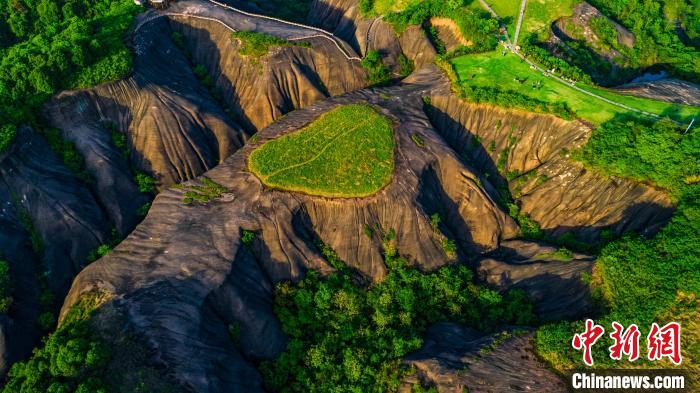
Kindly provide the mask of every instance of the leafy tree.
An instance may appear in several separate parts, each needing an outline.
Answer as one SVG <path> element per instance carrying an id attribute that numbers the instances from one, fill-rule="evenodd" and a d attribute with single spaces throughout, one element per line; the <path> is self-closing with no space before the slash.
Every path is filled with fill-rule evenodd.
<path id="1" fill-rule="evenodd" d="M 328 247 L 322 246 L 322 250 L 331 265 L 340 270 L 324 278 L 313 270 L 298 284 L 282 283 L 276 288 L 275 311 L 290 339 L 287 349 L 279 358 L 263 363 L 260 368 L 268 387 L 278 392 L 317 392 L 340 391 L 375 392 L 396 391 L 402 379 L 410 371 L 400 364 L 402 357 L 422 346 L 422 335 L 429 325 L 442 320 L 451 320 L 486 330 L 491 330 L 504 323 L 525 324 L 533 321 L 532 308 L 522 292 L 509 292 L 504 295 L 474 284 L 471 269 L 462 265 L 447 266 L 430 273 L 423 273 L 399 257 L 388 257 L 386 262 L 390 270 L 384 281 L 366 286 L 357 286 L 366 280 L 346 267 Z"/>
<path id="2" fill-rule="evenodd" d="M 67 317 L 65 322 L 53 333 L 45 339 L 43 347 L 36 349 L 30 359 L 26 361 L 15 363 L 8 374 L 7 382 L 1 392 L 5 393 L 84 392 L 106 392 L 101 375 L 110 357 L 109 347 L 102 340 L 91 324 L 89 318 L 97 305 L 88 295 L 76 304 Z"/>
<path id="3" fill-rule="evenodd" d="M 378 51 L 374 50 L 369 50 L 361 62 L 361 65 L 367 70 L 368 74 L 367 79 L 373 85 L 382 85 L 387 83 L 390 78 L 390 71 L 387 65 L 384 64 Z"/>
<path id="4" fill-rule="evenodd" d="M 8 124 L 0 126 L 0 153 L 4 152 L 10 145 L 14 139 L 16 135 L 16 126 L 12 124 Z"/>

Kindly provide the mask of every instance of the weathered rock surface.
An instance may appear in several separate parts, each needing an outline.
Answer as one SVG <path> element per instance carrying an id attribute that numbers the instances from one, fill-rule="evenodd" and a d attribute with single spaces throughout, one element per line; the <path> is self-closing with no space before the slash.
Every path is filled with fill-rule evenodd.
<path id="1" fill-rule="evenodd" d="M 570 151 L 579 147 L 588 139 L 591 129 L 583 123 L 567 121 L 551 116 L 465 103 L 454 96 L 431 96 L 431 105 L 428 110 L 432 122 L 449 144 L 480 171 L 488 174 L 493 183 L 505 182 L 502 174 L 510 174 L 509 187 L 522 211 L 538 222 L 543 230 L 556 237 L 571 231 L 579 240 L 590 242 L 597 240 L 602 230 L 608 230 L 617 235 L 630 231 L 637 231 L 647 235 L 653 234 L 670 219 L 674 207 L 667 195 L 648 186 L 626 180 L 603 176 L 587 169 L 569 158 Z"/>
<path id="2" fill-rule="evenodd" d="M 497 393 L 521 391 L 544 392 L 566 392 L 566 387 L 556 374 L 551 371 L 535 356 L 532 341 L 533 333 L 528 331 L 506 330 L 505 342 L 498 334 L 489 335 L 464 326 L 451 323 L 439 323 L 428 329 L 422 349 L 404 358 L 406 362 L 416 367 L 419 378 L 424 381 L 436 386 L 439 393 L 462 393 L 466 387 L 470 393 Z"/>
<path id="3" fill-rule="evenodd" d="M 382 57 L 383 61 L 396 73 L 400 70 L 398 59 L 400 54 L 404 53 L 419 68 L 431 61 L 435 54 L 434 48 L 419 26 L 410 26 L 398 36 L 392 26 L 378 17 L 368 18 L 361 15 L 359 8 L 359 0 L 312 0 L 311 9 L 308 19 L 309 22 L 332 32 L 345 40 L 359 53 L 363 55 L 372 50 L 378 51 Z"/>
<path id="4" fill-rule="evenodd" d="M 535 300 L 535 312 L 542 322 L 563 319 L 574 319 L 584 315 L 594 309 L 589 299 L 590 291 L 588 285 L 583 282 L 583 274 L 592 272 L 594 258 L 582 254 L 563 252 L 555 247 L 532 242 L 515 240 L 503 242 L 499 248 L 477 263 L 477 274 L 481 280 L 501 290 L 514 288 L 523 290 Z"/>
<path id="5" fill-rule="evenodd" d="M 61 302 L 70 287 L 73 278 L 87 262 L 86 257 L 90 251 L 106 241 L 109 235 L 109 223 L 98 202 L 84 183 L 68 170 L 49 148 L 45 140 L 28 128 L 20 128 L 16 141 L 8 150 L 0 155 L 0 258 L 9 262 L 13 301 L 8 314 L 0 317 L 0 374 L 4 374 L 12 363 L 27 356 L 37 343 L 41 333 L 37 325 L 37 320 L 40 310 L 38 298 L 40 290 L 38 277 L 45 274 L 48 288 L 55 295 L 57 303 Z M 35 243 L 35 250 L 30 249 L 30 226 Z"/>
<path id="6" fill-rule="evenodd" d="M 689 105 L 700 106 L 700 85 L 678 79 L 669 78 L 656 81 L 643 82 L 626 84 L 615 88 L 619 92 L 632 95 L 671 102 Z"/>
<path id="7" fill-rule="evenodd" d="M 0 200 L 2 204 L 0 208 L 0 258 L 8 262 L 12 282 L 14 289 L 12 293 L 13 301 L 8 314 L 0 316 L 0 375 L 5 375 L 12 363 L 27 356 L 38 342 L 39 330 L 36 323 L 39 312 L 38 298 L 39 294 L 39 286 L 36 279 L 38 273 L 36 267 L 37 262 L 29 246 L 29 241 L 13 203 L 11 193 L 8 189 L 6 183 L 0 181 Z M 0 153 L 0 166 L 3 159 Z"/>
<path id="8" fill-rule="evenodd" d="M 113 123 L 128 136 L 131 153 L 130 161 L 135 168 L 153 175 L 162 187 L 188 180 L 216 166 L 240 147 L 246 137 L 290 111 L 310 104 L 320 99 L 360 88 L 365 85 L 365 72 L 357 61 L 348 61 L 343 53 L 331 40 L 317 37 L 318 32 L 264 19 L 245 17 L 231 10 L 201 1 L 175 2 L 165 13 L 149 12 L 139 17 L 134 43 L 136 54 L 134 75 L 128 79 L 102 85 L 92 89 L 60 93 L 47 107 L 47 117 L 71 139 L 92 138 L 87 135 L 106 133 L 103 123 Z M 238 45 L 231 37 L 231 29 L 265 32 L 286 39 L 303 39 L 311 44 L 312 48 L 294 47 L 277 48 L 259 60 L 245 59 L 238 55 Z M 192 71 L 194 64 L 203 65 L 213 79 L 217 100 L 198 80 Z M 192 58 L 191 62 L 171 40 L 173 30 L 182 33 L 185 45 Z M 352 55 L 352 50 L 338 40 L 345 51 Z"/>
<path id="9" fill-rule="evenodd" d="M 108 221 L 86 185 L 67 169 L 59 159 L 49 148 L 44 139 L 27 128 L 22 128 L 18 136 L 18 140 L 0 163 L 0 179 L 5 189 L 4 195 L 5 199 L 0 202 L 4 208 L 14 207 L 13 222 L 15 228 L 22 227 L 19 215 L 24 213 L 43 244 L 40 259 L 47 272 L 48 287 L 61 299 L 67 291 L 74 276 L 87 262 L 85 258 L 91 250 L 106 242 L 109 234 Z M 3 232 L 8 237 L 10 231 L 3 227 Z"/>
<path id="10" fill-rule="evenodd" d="M 460 161 L 432 128 L 422 109 L 421 96 L 448 87 L 435 68 L 427 68 L 403 85 L 379 90 L 363 90 L 327 100 L 289 115 L 258 133 L 257 140 L 248 144 L 205 176 L 227 187 L 230 197 L 204 204 L 183 205 L 183 190 L 171 189 L 159 194 L 146 220 L 119 246 L 107 256 L 85 269 L 77 279 L 64 307 L 64 312 L 84 292 L 98 288 L 115 295 L 138 331 L 154 345 L 159 357 L 181 382 L 196 391 L 259 391 L 260 380 L 249 375 L 249 367 L 241 366 L 242 353 L 249 359 L 267 359 L 283 351 L 285 340 L 271 310 L 272 284 L 284 280 L 297 280 L 308 267 L 327 272 L 330 268 L 312 244 L 316 237 L 332 247 L 349 265 L 378 280 L 385 274 L 379 233 L 371 238 L 363 234 L 365 225 L 396 230 L 396 248 L 424 269 L 432 269 L 450 262 L 430 226 L 430 214 L 439 211 L 446 220 L 446 235 L 456 239 L 464 258 L 497 248 L 499 240 L 516 235 L 518 226 L 493 202 L 494 189 Z M 246 158 L 251 151 L 268 140 L 298 129 L 336 105 L 369 101 L 395 121 L 397 151 L 394 176 L 390 184 L 374 196 L 361 199 L 330 199 L 266 189 L 259 180 L 246 169 Z M 246 338 L 239 353 L 225 336 L 225 325 L 239 323 Z M 240 245 L 241 229 L 255 230 L 258 241 L 249 249 Z M 411 137 L 420 134 L 426 147 L 419 147 Z"/>

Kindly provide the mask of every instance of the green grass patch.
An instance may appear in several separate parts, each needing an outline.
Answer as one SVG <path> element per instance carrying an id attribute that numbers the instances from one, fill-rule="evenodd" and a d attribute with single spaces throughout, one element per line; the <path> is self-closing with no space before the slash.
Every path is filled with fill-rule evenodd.
<path id="1" fill-rule="evenodd" d="M 176 188 L 183 189 L 185 192 L 183 199 L 183 203 L 188 204 L 192 204 L 196 202 L 201 203 L 206 203 L 214 199 L 220 198 L 227 189 L 223 186 L 206 177 L 196 179 L 202 184 L 200 185 L 186 185 L 180 184 L 173 186 Z"/>
<path id="2" fill-rule="evenodd" d="M 329 197 L 364 197 L 375 193 L 390 182 L 394 164 L 394 145 L 391 121 L 377 112 L 373 107 L 363 104 L 353 104 L 339 107 L 324 114 L 303 129 L 272 140 L 252 152 L 248 160 L 249 169 L 269 187 Z"/>
<path id="3" fill-rule="evenodd" d="M 514 93 L 550 105 L 563 103 L 579 117 L 595 124 L 600 124 L 618 115 L 637 114 L 626 109 L 601 101 L 550 78 L 545 77 L 537 71 L 533 70 L 517 56 L 509 53 L 504 56 L 498 51 L 479 54 L 473 54 L 455 58 L 450 61 L 459 85 L 471 89 L 495 89 Z M 695 107 L 624 95 L 606 89 L 577 84 L 580 87 L 625 105 L 683 122 L 689 122 L 693 116 L 697 116 L 700 111 Z"/>
<path id="4" fill-rule="evenodd" d="M 311 47 L 307 42 L 294 42 L 279 38 L 269 34 L 259 32 L 247 31 L 238 31 L 232 33 L 232 38 L 240 43 L 239 53 L 244 56 L 248 56 L 257 59 L 267 54 L 273 47 L 292 46 Z"/>
<path id="5" fill-rule="evenodd" d="M 574 255 L 571 251 L 565 248 L 559 248 L 558 250 L 551 252 L 540 253 L 534 256 L 533 259 L 538 260 L 550 260 L 567 262 L 573 260 Z"/>

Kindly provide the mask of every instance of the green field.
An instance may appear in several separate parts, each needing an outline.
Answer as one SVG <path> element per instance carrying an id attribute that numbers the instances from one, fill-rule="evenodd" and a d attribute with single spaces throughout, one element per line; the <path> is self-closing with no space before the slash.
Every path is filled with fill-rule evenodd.
<path id="1" fill-rule="evenodd" d="M 562 17 L 572 15 L 572 7 L 579 1 L 575 0 L 528 0 L 521 30 L 521 38 L 528 32 L 550 31 L 547 27 L 554 21 Z M 506 24 L 509 33 L 512 39 L 514 35 L 520 4 L 520 0 L 485 0 Z M 478 0 L 474 0 L 469 6 L 473 8 L 482 8 Z"/>
<path id="2" fill-rule="evenodd" d="M 578 117 L 596 124 L 600 124 L 611 119 L 618 114 L 634 114 L 632 112 L 589 96 L 555 80 L 543 76 L 540 72 L 530 69 L 529 65 L 513 54 L 502 55 L 500 51 L 458 57 L 451 61 L 460 83 L 482 87 L 486 86 L 495 87 L 505 90 L 511 90 L 547 102 L 565 102 L 575 112 Z M 680 122 L 689 122 L 692 117 L 700 114 L 700 108 L 619 94 L 611 90 L 578 84 L 578 86 L 602 96 L 633 108 L 669 117 Z M 537 87 L 532 85 L 542 84 Z"/>
<path id="3" fill-rule="evenodd" d="M 393 169 L 393 152 L 394 146 L 391 122 L 369 105 L 354 104 L 339 107 L 328 112 L 304 128 L 266 143 L 251 153 L 248 162 L 250 170 L 255 174 L 269 187 L 327 197 L 364 197 L 375 193 L 390 182 Z"/>

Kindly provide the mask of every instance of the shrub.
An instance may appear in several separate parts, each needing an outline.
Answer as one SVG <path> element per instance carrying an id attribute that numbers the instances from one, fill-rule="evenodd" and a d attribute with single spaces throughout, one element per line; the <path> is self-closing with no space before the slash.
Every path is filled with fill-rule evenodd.
<path id="1" fill-rule="evenodd" d="M 183 201 L 183 203 L 188 204 L 195 202 L 204 203 L 208 202 L 212 199 L 219 198 L 226 191 L 225 187 L 217 183 L 206 177 L 202 177 L 200 180 L 203 185 L 192 185 L 188 186 L 182 185 L 175 186 L 185 190 Z"/>
<path id="2" fill-rule="evenodd" d="M 413 71 L 414 69 L 414 65 L 413 61 L 408 58 L 405 54 L 401 53 L 398 57 L 398 61 L 400 69 L 399 73 L 402 77 L 406 77 L 410 75 Z"/>
<path id="3" fill-rule="evenodd" d="M 378 86 L 386 84 L 390 78 L 390 69 L 384 64 L 378 51 L 374 50 L 369 50 L 361 62 L 361 64 L 368 72 L 367 80 L 371 85 Z"/>
<path id="4" fill-rule="evenodd" d="M 541 65 L 548 70 L 554 69 L 563 76 L 586 84 L 594 84 L 590 77 L 585 71 L 578 67 L 570 64 L 566 61 L 553 55 L 546 49 L 540 46 L 541 45 L 537 40 L 536 34 L 531 34 L 521 41 L 521 52 L 525 54 L 535 62 Z"/>
<path id="5" fill-rule="evenodd" d="M 13 124 L 7 124 L 0 126 L 0 153 L 1 153 L 8 149 L 11 144 L 14 140 L 16 136 L 16 126 Z"/>
<path id="6" fill-rule="evenodd" d="M 290 41 L 276 37 L 272 35 L 259 32 L 243 31 L 232 32 L 232 38 L 240 42 L 239 54 L 257 59 L 267 54 L 271 48 L 275 47 L 288 46 L 310 47 L 310 44 L 303 42 Z"/>
<path id="7" fill-rule="evenodd" d="M 137 213 L 137 215 L 141 217 L 145 217 L 148 213 L 152 205 L 150 202 L 146 202 L 138 208 Z"/>
<path id="8" fill-rule="evenodd" d="M 241 241 L 242 243 L 247 246 L 251 246 L 256 237 L 255 232 L 254 232 L 250 230 L 244 229 L 242 230 Z"/>
<path id="9" fill-rule="evenodd" d="M 140 171 L 135 171 L 136 173 L 134 177 L 134 180 L 139 189 L 140 192 L 147 194 L 154 194 L 156 191 L 156 186 L 155 188 L 156 181 L 154 178 Z"/>
<path id="10" fill-rule="evenodd" d="M 97 334 L 88 320 L 94 309 L 96 303 L 79 301 L 71 310 L 64 323 L 53 333 L 46 338 L 43 346 L 35 350 L 29 360 L 15 363 L 9 371 L 7 381 L 2 392 L 6 393 L 23 392 L 106 392 L 101 375 L 110 357 L 110 349 Z M 51 325 L 53 325 L 53 316 L 51 316 Z"/>
<path id="11" fill-rule="evenodd" d="M 3 71 L 0 75 L 0 119 L 18 124 L 35 118 L 41 104 L 58 89 L 82 87 L 125 76 L 130 71 L 132 56 L 125 44 L 125 35 L 135 15 L 140 9 L 129 0 L 110 1 L 100 0 L 88 3 L 81 1 L 64 6 L 63 1 L 45 0 L 39 3 L 57 11 L 40 15 L 31 10 L 36 10 L 36 2 L 25 0 L 0 2 L 0 12 L 13 27 L 10 34 L 3 39 L 4 34 L 0 31 L 0 45 L 2 52 L 0 67 Z"/>

